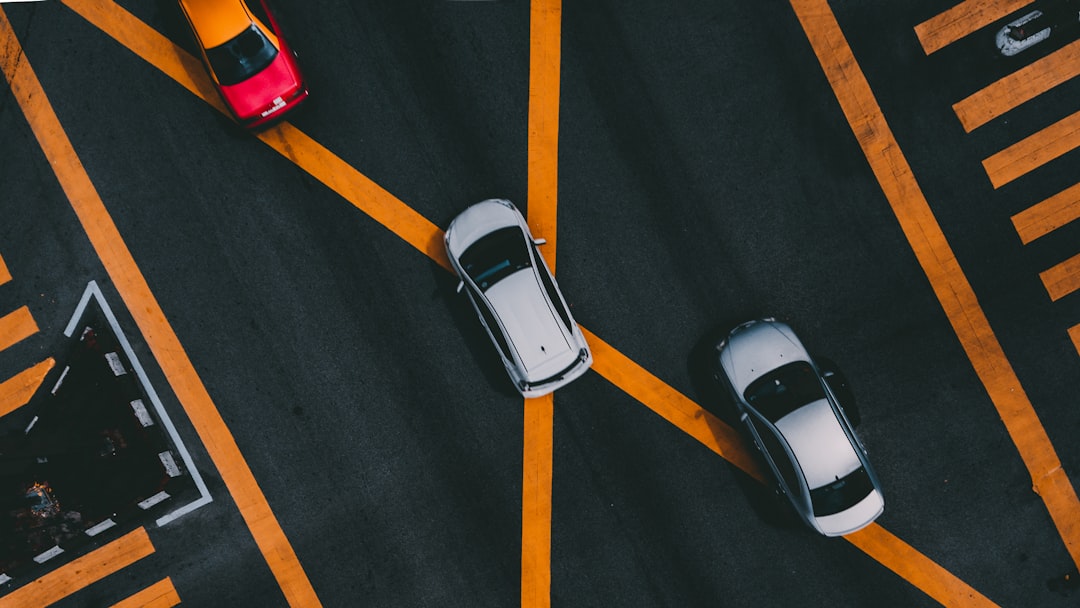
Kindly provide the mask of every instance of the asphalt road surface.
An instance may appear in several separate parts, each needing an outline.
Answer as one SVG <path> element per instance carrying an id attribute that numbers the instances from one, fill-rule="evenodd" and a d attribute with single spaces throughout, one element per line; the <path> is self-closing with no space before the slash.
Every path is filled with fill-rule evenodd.
<path id="1" fill-rule="evenodd" d="M 214 502 L 161 527 L 145 522 L 154 553 L 101 580 L 80 584 L 56 606 L 109 606 L 166 577 L 184 606 L 294 606 L 282 575 L 329 606 L 719 606 L 1074 606 L 1080 517 L 1072 487 L 1080 466 L 1080 329 L 1077 269 L 1080 222 L 1071 221 L 1024 245 L 1011 218 L 1075 185 L 1080 156 L 1069 151 L 995 187 L 982 161 L 1076 112 L 1080 79 L 1067 79 L 966 133 L 952 105 L 1073 43 L 1059 36 L 1008 61 L 997 56 L 992 40 L 1004 17 L 928 55 L 915 28 L 959 3 L 954 0 L 903 2 L 565 2 L 561 8 L 557 92 L 530 83 L 530 3 L 523 1 L 275 2 L 310 82 L 311 104 L 260 139 L 244 132 L 160 67 L 172 51 L 136 41 L 170 41 L 189 54 L 196 50 L 175 2 L 70 1 L 3 5 L 17 42 L 0 43 L 5 69 L 32 70 L 82 167 L 51 165 L 45 150 L 61 136 L 34 132 L 27 117 L 47 104 L 12 88 L 0 94 L 0 256 L 12 279 L 0 286 L 0 315 L 27 305 L 39 331 L 0 352 L 0 379 L 57 354 L 69 318 L 90 280 L 99 283 L 206 482 Z M 711 384 L 700 354 L 720 331 L 761 315 L 787 320 L 811 350 L 835 361 L 850 379 L 863 416 L 859 431 L 884 486 L 887 507 L 871 533 L 849 539 L 823 539 L 790 520 L 764 486 L 730 462 L 747 447 L 689 433 L 702 420 L 730 421 L 730 407 Z M 529 408 L 511 386 L 485 334 L 438 257 L 438 231 L 471 202 L 499 196 L 536 211 L 531 187 L 529 104 L 557 101 L 557 231 L 545 234 L 561 288 L 597 348 L 597 369 L 554 394 L 547 470 L 551 473 L 549 545 L 522 534 L 532 470 Z M 864 75 L 893 144 L 874 149 L 873 114 L 845 114 L 842 103 Z M 59 173 L 86 174 L 105 212 L 81 212 L 95 197 L 85 188 L 65 191 Z M 838 82 L 823 67 L 845 40 L 854 58 Z M 844 36 L 818 40 L 823 6 Z M 371 212 L 370 202 L 399 202 L 419 215 Z M 259 548 L 278 529 L 295 555 Z M 686 425 L 663 415 L 673 402 L 693 406 Z M 1057 266 L 1065 293 L 1051 294 L 1043 272 Z M 28 581 L 15 579 L 0 588 L 0 607 Z M 911 174 L 920 192 L 889 198 Z M 134 263 L 115 239 L 94 240 L 111 222 Z M 941 256 L 928 227 L 940 231 L 952 255 Z M 40 576 L 78 556 L 66 554 L 41 566 Z M 540 600 L 521 590 L 540 581 Z M 33 401 L 9 416 L 30 417 Z M 333 179 L 365 187 L 330 188 Z M 189 360 L 193 376 L 174 375 Z"/>

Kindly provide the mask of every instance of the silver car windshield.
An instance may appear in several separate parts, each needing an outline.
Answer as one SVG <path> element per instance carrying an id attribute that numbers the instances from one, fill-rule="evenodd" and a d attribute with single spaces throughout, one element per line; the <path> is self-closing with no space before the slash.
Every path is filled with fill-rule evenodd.
<path id="1" fill-rule="evenodd" d="M 824 390 L 815 370 L 806 361 L 799 361 L 782 366 L 756 380 L 749 385 L 744 393 L 747 402 L 771 422 L 775 423 L 791 412 L 805 404 L 825 398 Z"/>
<path id="2" fill-rule="evenodd" d="M 836 514 L 852 507 L 865 498 L 874 488 L 873 484 L 865 468 L 861 467 L 843 478 L 838 478 L 833 482 L 811 491 L 811 500 L 815 516 L 820 517 Z"/>
<path id="3" fill-rule="evenodd" d="M 502 279 L 520 270 L 532 266 L 531 261 L 522 231 L 519 227 L 510 226 L 493 231 L 472 244 L 460 257 L 460 262 L 463 269 L 479 287 L 481 291 L 485 291 Z"/>

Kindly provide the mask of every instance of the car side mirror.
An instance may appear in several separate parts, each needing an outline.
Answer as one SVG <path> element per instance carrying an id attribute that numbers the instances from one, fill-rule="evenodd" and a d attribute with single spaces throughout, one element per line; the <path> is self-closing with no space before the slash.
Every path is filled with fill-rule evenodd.
<path id="1" fill-rule="evenodd" d="M 533 239 L 534 244 L 537 245 L 543 245 L 547 243 L 546 239 L 542 238 L 535 238 L 537 239 Z"/>
<path id="2" fill-rule="evenodd" d="M 464 287 L 464 282 L 462 279 L 457 285 L 456 289 L 456 293 L 461 293 Z"/>

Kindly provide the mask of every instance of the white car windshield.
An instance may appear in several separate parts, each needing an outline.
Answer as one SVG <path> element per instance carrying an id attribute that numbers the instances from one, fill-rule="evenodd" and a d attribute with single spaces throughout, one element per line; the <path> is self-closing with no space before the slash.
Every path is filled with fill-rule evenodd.
<path id="1" fill-rule="evenodd" d="M 518 227 L 510 226 L 493 231 L 472 244 L 460 257 L 461 266 L 469 276 L 479 287 L 481 291 L 485 291 L 502 279 L 520 270 L 531 266 L 531 261 L 522 231 Z"/>
<path id="2" fill-rule="evenodd" d="M 861 501 L 875 488 L 865 468 L 861 467 L 848 475 L 822 487 L 811 490 L 811 499 L 815 516 L 820 517 L 831 515 L 847 510 Z"/>

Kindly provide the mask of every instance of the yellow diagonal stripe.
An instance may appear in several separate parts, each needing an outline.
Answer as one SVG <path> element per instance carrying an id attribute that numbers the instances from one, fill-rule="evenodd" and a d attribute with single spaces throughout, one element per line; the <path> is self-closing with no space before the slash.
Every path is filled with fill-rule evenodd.
<path id="1" fill-rule="evenodd" d="M 0 350 L 3 350 L 25 339 L 38 332 L 38 327 L 28 307 L 22 306 L 14 311 L 0 317 Z"/>
<path id="2" fill-rule="evenodd" d="M 953 108 L 967 133 L 1080 74 L 1080 39 L 1031 64 L 1001 79 L 955 104 Z"/>
<path id="3" fill-rule="evenodd" d="M 50 606 L 93 583 L 154 553 L 154 548 L 144 528 L 139 528 L 52 571 L 38 579 L 16 589 L 0 599 L 0 608 L 32 608 Z M 0 22 L 7 22 L 0 10 Z"/>
<path id="4" fill-rule="evenodd" d="M 931 54 L 960 39 L 1003 18 L 1033 2 L 1033 0 L 966 0 L 916 26 L 915 31 L 926 54 Z"/>
<path id="5" fill-rule="evenodd" d="M 0 383 L 0 416 L 8 414 L 29 402 L 31 398 L 41 384 L 48 372 L 53 368 L 55 363 L 51 357 L 31 367 Z"/>

